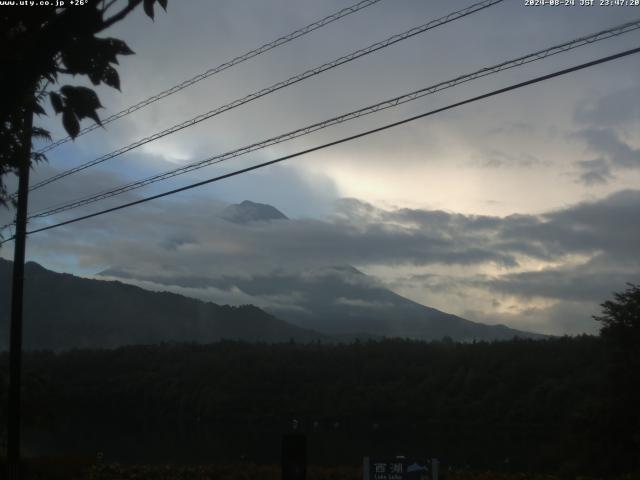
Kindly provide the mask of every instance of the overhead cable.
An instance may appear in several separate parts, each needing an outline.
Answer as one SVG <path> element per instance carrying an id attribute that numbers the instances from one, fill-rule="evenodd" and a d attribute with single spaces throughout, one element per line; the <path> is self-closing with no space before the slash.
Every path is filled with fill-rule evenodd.
<path id="1" fill-rule="evenodd" d="M 541 76 L 452 104 L 434 110 L 350 136 L 301 151 L 215 177 L 151 196 L 64 221 L 29 231 L 27 235 L 45 231 L 117 211 L 164 197 L 243 174 L 297 157 L 344 143 L 376 133 L 445 111 L 521 88 L 584 69 L 634 54 L 640 53 L 640 46 L 612 55 L 604 57 L 572 67 L 557 71 L 553 73 Z M 14 239 L 13 237 L 0 243 L 5 243 Z"/>
<path id="2" fill-rule="evenodd" d="M 245 53 L 182 82 L 109 116 L 101 121 L 102 126 L 126 116 L 145 107 L 195 84 L 203 80 L 250 59 L 294 40 L 346 16 L 359 11 L 381 1 L 382 0 L 364 0 L 351 6 L 344 8 L 337 12 L 288 34 Z M 38 153 L 45 153 L 59 146 L 72 140 L 72 137 L 68 136 L 52 143 L 40 149 Z M 83 135 L 100 127 L 100 125 L 94 123 L 80 130 L 78 136 Z"/>
<path id="3" fill-rule="evenodd" d="M 541 50 L 460 76 L 353 111 L 233 150 L 193 163 L 92 195 L 41 210 L 30 215 L 29 219 L 45 217 L 83 206 L 164 180 L 199 169 L 226 161 L 230 159 L 312 133 L 325 128 L 352 120 L 415 100 L 458 85 L 549 57 L 570 50 L 629 32 L 640 28 L 640 19 Z"/>
<path id="4" fill-rule="evenodd" d="M 50 183 L 116 157 L 144 145 L 184 129 L 279 90 L 379 50 L 383 49 L 419 34 L 462 18 L 504 1 L 505 0 L 484 0 L 463 9 L 456 11 L 437 19 L 399 34 L 394 35 L 386 39 L 299 74 L 221 106 L 164 130 L 138 140 L 132 143 L 88 162 L 65 171 L 36 183 L 30 187 L 30 191 L 38 189 Z"/>

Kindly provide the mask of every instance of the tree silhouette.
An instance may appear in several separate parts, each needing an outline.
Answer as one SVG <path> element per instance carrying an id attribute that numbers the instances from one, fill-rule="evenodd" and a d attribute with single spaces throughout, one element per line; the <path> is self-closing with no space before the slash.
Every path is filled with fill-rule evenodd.
<path id="1" fill-rule="evenodd" d="M 53 110 L 61 116 L 63 125 L 68 134 L 75 138 L 79 132 L 81 120 L 87 118 L 100 123 L 97 111 L 102 106 L 97 95 L 92 89 L 80 86 L 64 85 L 55 90 L 48 89 L 57 85 L 59 74 L 87 75 L 93 85 L 103 84 L 119 89 L 120 81 L 116 68 L 118 55 L 128 55 L 134 53 L 125 42 L 112 38 L 101 38 L 96 35 L 123 19 L 141 4 L 146 14 L 153 19 L 155 3 L 166 10 L 168 0 L 79 0 L 61 7 L 45 6 L 8 6 L 0 10 L 0 129 L 0 204 L 5 206 L 11 201 L 4 183 L 4 174 L 17 171 L 25 148 L 24 138 L 49 138 L 49 131 L 39 127 L 29 128 L 29 122 L 23 121 L 29 114 L 44 115 L 43 103 L 48 96 Z M 30 161 L 40 161 L 46 159 L 42 154 L 31 153 Z"/>
<path id="2" fill-rule="evenodd" d="M 602 315 L 593 318 L 601 323 L 602 325 L 600 332 L 603 337 L 625 344 L 638 346 L 638 339 L 640 339 L 640 286 L 629 283 L 627 290 L 621 293 L 614 293 L 614 300 L 605 301 L 601 306 L 603 310 Z"/>
<path id="3" fill-rule="evenodd" d="M 623 293 L 614 293 L 614 299 L 602 303 L 602 315 L 593 317 L 602 324 L 600 333 L 605 345 L 607 354 L 605 410 L 604 415 L 608 426 L 607 438 L 611 452 L 607 457 L 611 460 L 610 469 L 622 471 L 633 471 L 640 468 L 640 414 L 638 410 L 640 403 L 640 286 L 628 283 L 628 288 Z"/>

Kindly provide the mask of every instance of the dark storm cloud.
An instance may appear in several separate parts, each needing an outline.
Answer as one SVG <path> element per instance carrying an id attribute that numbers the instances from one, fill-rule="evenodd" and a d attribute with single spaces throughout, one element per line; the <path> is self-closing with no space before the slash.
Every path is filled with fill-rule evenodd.
<path id="1" fill-rule="evenodd" d="M 74 228 L 87 243 L 95 236 L 95 255 L 120 265 L 129 265 L 146 258 L 150 260 L 162 258 L 168 263 L 173 251 L 184 262 L 196 261 L 195 267 L 206 258 L 223 259 L 244 264 L 268 265 L 287 264 L 390 264 L 404 263 L 416 265 L 441 264 L 467 265 L 493 263 L 508 267 L 516 267 L 518 255 L 541 260 L 552 260 L 573 254 L 592 255 L 603 251 L 613 258 L 634 258 L 640 244 L 640 223 L 635 221 L 640 210 L 640 191 L 622 191 L 596 202 L 587 202 L 539 216 L 527 215 L 513 215 L 506 217 L 458 214 L 435 210 L 408 209 L 384 210 L 354 199 L 345 200 L 339 203 L 336 215 L 323 220 L 305 219 L 277 222 L 259 222 L 246 226 L 233 225 L 217 217 L 217 209 L 208 204 L 166 202 L 162 206 L 131 209 L 126 215 L 114 216 L 100 223 L 76 224 Z M 52 232 L 48 241 L 68 240 L 67 228 Z M 133 250 L 123 247 L 131 243 L 130 239 L 148 239 Z M 114 242 L 109 254 L 103 251 L 106 237 Z"/>
<path id="2" fill-rule="evenodd" d="M 565 255 L 578 254 L 588 255 L 598 252 L 605 252 L 614 257 L 632 257 L 637 254 L 640 243 L 640 228 L 635 220 L 640 205 L 640 191 L 629 190 L 618 192 L 599 201 L 581 203 L 577 205 L 538 216 L 528 215 L 513 215 L 500 219 L 492 237 L 494 247 L 507 252 L 518 253 L 542 260 L 553 260 Z"/>
<path id="3" fill-rule="evenodd" d="M 597 202 L 586 202 L 538 216 L 530 215 L 514 215 L 503 217 L 458 214 L 441 211 L 403 209 L 392 211 L 381 211 L 353 200 L 347 203 L 346 211 L 351 218 L 359 218 L 360 223 L 367 217 L 387 224 L 414 225 L 417 231 L 442 245 L 452 246 L 458 244 L 462 247 L 473 245 L 476 249 L 510 257 L 522 255 L 541 260 L 552 260 L 566 255 L 605 252 L 614 257 L 632 257 L 637 254 L 640 243 L 640 227 L 636 220 L 640 206 L 640 191 L 629 190 L 616 193 Z M 487 254 L 486 259 L 492 258 Z"/>
<path id="4" fill-rule="evenodd" d="M 604 252 L 615 258 L 626 258 L 633 259 L 638 257 L 640 241 L 640 224 L 638 214 L 640 210 L 640 190 L 624 190 L 611 195 L 602 200 L 594 202 L 586 202 L 545 215 L 551 228 L 543 234 L 546 242 L 556 244 L 568 253 L 575 252 Z"/>
<path id="5" fill-rule="evenodd" d="M 273 222 L 256 222 L 242 226 L 224 221 L 206 206 L 167 204 L 162 207 L 136 210 L 102 223 L 75 225 L 82 235 L 71 235 L 64 229 L 38 238 L 56 251 L 83 258 L 84 262 L 114 268 L 111 273 L 175 283 L 187 287 L 212 286 L 222 289 L 237 287 L 239 282 L 229 279 L 243 277 L 245 287 L 253 276 L 269 274 L 278 269 L 295 271 L 322 266 L 353 264 L 426 266 L 431 265 L 449 265 L 468 266 L 493 264 L 505 269 L 507 274 L 486 284 L 504 292 L 532 295 L 578 298 L 582 278 L 591 281 L 590 276 L 603 275 L 596 283 L 601 286 L 610 281 L 618 283 L 628 275 L 629 266 L 637 266 L 640 241 L 640 223 L 633 220 L 640 209 L 640 191 L 622 191 L 597 202 L 583 203 L 540 216 L 518 215 L 503 217 L 462 215 L 443 211 L 411 209 L 384 210 L 354 199 L 343 200 L 335 216 L 324 220 L 303 219 Z M 571 255 L 599 258 L 586 266 L 552 269 L 531 273 L 507 273 L 523 259 L 560 262 Z M 590 296 L 597 288 L 585 287 L 583 295 Z M 575 284 L 575 290 L 569 290 L 567 284 Z"/>
<path id="6" fill-rule="evenodd" d="M 640 207 L 640 189 L 619 192 L 597 201 L 581 203 L 541 215 L 513 215 L 505 217 L 460 214 L 439 210 L 413 209 L 382 209 L 356 199 L 345 199 L 338 203 L 335 214 L 322 220 L 305 218 L 276 221 L 261 221 L 240 225 L 223 220 L 219 214 L 224 205 L 202 197 L 192 197 L 189 201 L 170 199 L 126 210 L 120 215 L 106 216 L 32 236 L 29 241 L 30 257 L 47 265 L 56 264 L 58 258 L 70 258 L 85 271 L 99 272 L 133 281 L 176 286 L 183 293 L 224 303 L 236 301 L 280 308 L 297 308 L 304 303 L 304 288 L 297 293 L 289 286 L 308 281 L 317 269 L 333 265 L 374 265 L 426 269 L 438 267 L 441 273 L 410 276 L 396 287 L 421 286 L 427 291 L 442 295 L 467 295 L 470 288 L 483 296 L 504 295 L 530 299 L 543 298 L 577 303 L 588 302 L 594 308 L 627 281 L 636 281 L 640 265 L 640 222 L 636 221 Z M 442 273 L 442 268 L 469 269 L 464 276 Z M 479 274 L 477 268 L 489 265 L 499 273 Z M 353 302 L 373 300 L 365 297 L 337 295 Z M 532 261 L 540 263 L 538 268 L 524 267 Z M 535 318 L 545 312 L 536 306 Z M 314 286 L 322 281 L 315 275 Z"/>
<path id="7" fill-rule="evenodd" d="M 382 210 L 354 199 L 342 203 L 337 217 L 324 220 L 303 219 L 277 222 L 259 222 L 245 226 L 233 224 L 220 219 L 209 203 L 166 202 L 133 208 L 123 215 L 107 216 L 33 236 L 33 247 L 37 252 L 41 248 L 80 258 L 83 263 L 115 268 L 127 269 L 133 266 L 140 271 L 179 276 L 218 276 L 228 272 L 245 272 L 268 271 L 281 265 L 290 268 L 339 264 L 397 264 L 426 265 L 430 264 L 471 265 L 489 262 L 511 267 L 517 263 L 512 253 L 493 248 L 491 224 L 497 220 L 490 217 L 468 217 L 435 211 Z M 362 213 L 351 216 L 356 209 Z"/>

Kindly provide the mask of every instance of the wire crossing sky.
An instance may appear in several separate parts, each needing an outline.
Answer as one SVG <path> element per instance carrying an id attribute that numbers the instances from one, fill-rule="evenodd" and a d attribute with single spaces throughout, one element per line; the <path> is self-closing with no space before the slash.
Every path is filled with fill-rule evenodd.
<path id="1" fill-rule="evenodd" d="M 184 89 L 225 70 L 294 40 L 336 21 L 346 16 L 357 12 L 377 3 L 383 0 L 364 0 L 294 31 L 271 42 L 265 44 L 195 76 L 124 109 L 100 121 L 103 126 L 117 120 Z M 38 153 L 44 153 L 72 140 L 69 135 L 56 141 L 40 149 Z M 100 127 L 101 125 L 94 123 L 82 129 L 77 136 L 81 136 Z"/>
<path id="2" fill-rule="evenodd" d="M 49 230 L 127 208 L 212 183 L 243 174 L 300 156 L 374 134 L 392 128 L 465 105 L 548 80 L 635 54 L 640 53 L 640 47 L 615 54 L 541 76 L 484 94 L 396 122 L 389 124 L 354 135 L 288 155 L 266 162 L 175 189 L 97 212 L 26 232 L 28 235 Z M 14 239 L 13 237 L 0 243 L 0 245 Z"/>
<path id="3" fill-rule="evenodd" d="M 443 25 L 453 22 L 500 3 L 505 0 L 485 0 L 465 8 L 450 13 L 444 16 L 390 37 L 327 63 L 306 71 L 212 110 L 132 143 L 95 159 L 36 183 L 30 187 L 30 191 L 38 189 L 50 183 L 111 159 L 144 145 L 192 126 L 269 94 L 357 59 Z"/>
<path id="4" fill-rule="evenodd" d="M 335 125 L 403 104 L 452 87 L 509 69 L 517 67 L 583 46 L 588 45 L 637 30 L 640 26 L 639 19 L 541 50 L 485 68 L 399 96 L 320 122 L 316 123 L 258 142 L 181 167 L 93 195 L 34 213 L 27 218 L 32 219 L 45 217 L 83 206 L 127 192 L 154 183 L 202 168 L 223 162 L 230 159 L 289 140 Z"/>

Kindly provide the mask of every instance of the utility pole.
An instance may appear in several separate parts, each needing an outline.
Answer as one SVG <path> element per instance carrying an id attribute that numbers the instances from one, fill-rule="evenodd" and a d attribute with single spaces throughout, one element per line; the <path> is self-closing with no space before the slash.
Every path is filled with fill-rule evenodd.
<path id="1" fill-rule="evenodd" d="M 31 147 L 33 113 L 31 105 L 32 99 L 27 97 L 26 101 L 28 106 L 25 110 L 23 121 L 22 144 L 22 150 L 20 154 L 18 170 L 19 182 L 17 203 L 12 286 L 10 340 L 9 379 L 7 458 L 8 462 L 8 480 L 20 480 L 21 474 L 20 442 L 21 424 L 20 406 L 21 382 L 23 305 L 24 269 L 26 241 L 26 233 Z"/>

